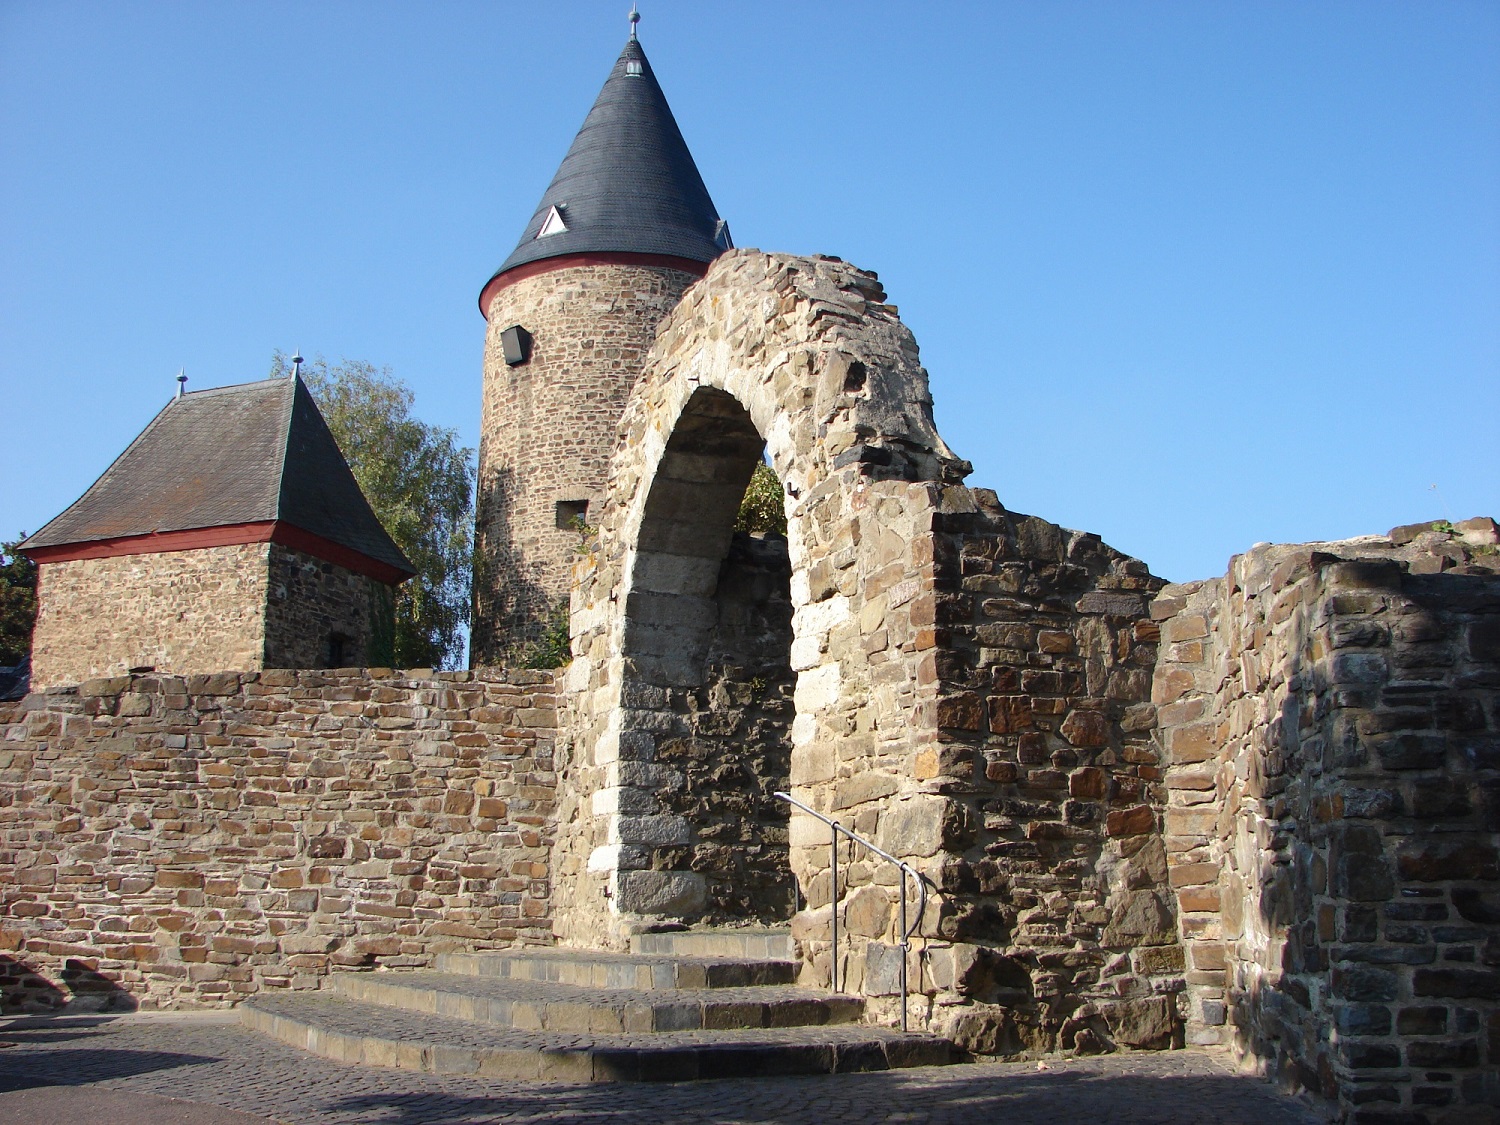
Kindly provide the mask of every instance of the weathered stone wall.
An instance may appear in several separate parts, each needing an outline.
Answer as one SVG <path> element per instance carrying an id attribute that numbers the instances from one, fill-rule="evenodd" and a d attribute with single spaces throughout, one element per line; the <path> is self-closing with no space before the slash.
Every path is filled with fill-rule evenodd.
<path id="1" fill-rule="evenodd" d="M 695 278 L 692 274 L 660 266 L 603 264 L 566 266 L 501 287 L 487 311 L 476 521 L 479 567 L 475 577 L 475 609 L 471 647 L 473 663 L 499 661 L 514 644 L 539 634 L 553 606 L 568 596 L 570 571 L 579 534 L 557 526 L 557 502 L 588 501 L 588 522 L 596 522 L 617 428 L 658 326 Z M 531 334 L 529 361 L 511 368 L 503 358 L 501 333 L 518 323 Z"/>
<path id="2" fill-rule="evenodd" d="M 1492 529 L 1477 521 L 1468 536 L 1400 529 L 1392 535 L 1340 543 L 1258 548 L 1233 560 L 1227 578 L 1165 589 L 1152 612 L 1162 622 L 1163 648 L 1154 686 L 1168 759 L 1167 855 L 1189 967 L 1192 1041 L 1226 1042 L 1285 1081 L 1336 1099 L 1345 1120 L 1371 1122 L 1483 1121 L 1500 1101 L 1500 581 Z"/>
<path id="3" fill-rule="evenodd" d="M 552 674 L 484 670 L 423 676 L 377 670 L 123 677 L 27 697 L 0 733 L 0 982 L 7 1007 L 61 1003 L 73 994 L 92 1004 L 225 1005 L 263 988 L 314 988 L 332 970 L 424 965 L 438 951 L 550 942 L 548 859 L 554 822 Z"/>
<path id="4" fill-rule="evenodd" d="M 390 661 L 393 653 L 393 602 L 390 587 L 343 567 L 275 543 L 269 550 L 264 663 L 253 667 L 293 668 L 361 667 Z"/>
<path id="5" fill-rule="evenodd" d="M 1158 817 L 1164 800 L 1149 697 L 1156 631 L 1145 608 L 1160 581 L 1095 538 L 1004 512 L 993 495 L 958 485 L 967 468 L 937 437 L 918 351 L 873 276 L 840 263 L 739 251 L 723 256 L 665 323 L 625 418 L 598 540 L 577 571 L 558 857 L 558 935 L 588 945 L 657 920 L 701 920 L 709 897 L 703 872 L 682 861 L 694 814 L 662 795 L 680 716 L 674 700 L 712 695 L 711 628 L 734 509 L 763 444 L 787 494 L 792 640 L 791 793 L 917 867 L 935 890 L 909 962 L 915 1017 L 987 1050 L 1165 1046 L 1181 1040 L 1182 961 L 1173 924 Z M 894 1018 L 900 957 L 898 880 L 891 868 L 856 848 L 841 863 L 841 984 L 872 997 L 875 1018 Z M 826 826 L 799 812 L 790 819 L 790 860 L 805 907 L 793 920 L 809 982 L 829 980 L 832 887 Z"/>
<path id="6" fill-rule="evenodd" d="M 41 564 L 39 571 L 38 612 L 33 639 L 33 689 L 41 690 L 51 686 L 125 674 L 131 667 L 150 667 L 165 673 L 200 672 L 223 668 L 259 669 L 263 667 L 269 543 Z"/>
<path id="7" fill-rule="evenodd" d="M 933 672 L 941 685 L 935 708 L 940 740 L 917 757 L 913 770 L 925 791 L 947 801 L 939 818 L 881 823 L 878 837 L 896 853 L 936 854 L 939 896 L 924 934 L 928 934 L 925 989 L 939 1004 L 932 1021 L 973 1045 L 1003 1052 L 1073 1050 L 1087 1054 L 1118 1047 L 1166 1047 L 1182 1043 L 1182 956 L 1174 928 L 1159 821 L 1165 798 L 1149 694 L 1158 636 L 1147 605 L 1161 583 L 1139 562 L 1107 547 L 1096 537 L 1004 510 L 988 490 L 972 490 L 970 505 L 952 503 L 937 518 Z M 871 785 L 867 776 L 835 780 L 835 803 L 851 804 L 854 790 Z M 878 629 L 864 634 L 866 648 L 882 644 Z"/>

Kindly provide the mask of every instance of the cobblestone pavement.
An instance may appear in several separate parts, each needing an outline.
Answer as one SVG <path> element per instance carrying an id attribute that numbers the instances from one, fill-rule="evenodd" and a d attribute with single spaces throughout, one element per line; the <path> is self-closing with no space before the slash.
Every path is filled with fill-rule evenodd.
<path id="1" fill-rule="evenodd" d="M 945 1125 L 1059 1125 L 1084 1119 L 1118 1125 L 1310 1125 L 1322 1120 L 1309 1107 L 1279 1095 L 1260 1079 L 1236 1075 L 1220 1057 L 1190 1050 L 1050 1061 L 1042 1072 L 1035 1063 L 993 1063 L 850 1075 L 726 1080 L 669 1085 L 639 1084 L 574 1086 L 550 1083 L 496 1082 L 345 1065 L 313 1057 L 239 1027 L 231 1015 L 212 1013 L 14 1020 L 0 1026 L 0 1039 L 15 1045 L 0 1051 L 0 1091 L 34 1090 L 45 1085 L 83 1086 L 165 1096 L 229 1108 L 283 1122 L 478 1125 L 495 1122 L 556 1122 L 631 1125 L 684 1122 L 806 1125 L 882 1122 Z M 5 1120 L 5 1097 L 0 1093 L 0 1122 Z"/>

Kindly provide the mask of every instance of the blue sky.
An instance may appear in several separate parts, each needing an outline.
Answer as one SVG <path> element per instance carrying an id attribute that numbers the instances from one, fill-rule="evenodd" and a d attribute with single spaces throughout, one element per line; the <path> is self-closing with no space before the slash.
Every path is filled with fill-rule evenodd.
<path id="1" fill-rule="evenodd" d="M 1008 507 L 1097 533 L 1174 581 L 1210 576 L 1251 543 L 1345 537 L 1420 519 L 1500 513 L 1500 6 L 1492 2 L 1396 3 L 696 3 L 646 0 L 640 35 L 707 183 L 740 246 L 837 255 L 879 272 L 922 347 L 943 435 Z M 172 394 L 180 366 L 196 388 L 262 378 L 275 348 L 388 365 L 416 389 L 418 413 L 476 443 L 483 328 L 476 295 L 519 236 L 626 37 L 628 3 L 71 3 L 66 0 L 0 0 L 0 499 L 0 536 L 35 530 L 79 495 Z"/>

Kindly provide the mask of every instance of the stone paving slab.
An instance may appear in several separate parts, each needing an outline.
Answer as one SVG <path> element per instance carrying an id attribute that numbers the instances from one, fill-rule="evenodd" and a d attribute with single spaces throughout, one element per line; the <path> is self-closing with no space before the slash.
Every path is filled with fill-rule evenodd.
<path id="1" fill-rule="evenodd" d="M 989 1063 L 860 1074 L 603 1086 L 505 1082 L 344 1065 L 305 1054 L 234 1025 L 232 1015 L 214 1013 L 210 1017 L 144 1014 L 116 1018 L 64 1017 L 0 1025 L 0 1037 L 17 1045 L 0 1053 L 0 1089 L 30 1089 L 46 1082 L 191 1099 L 298 1125 L 552 1125 L 660 1125 L 665 1122 L 722 1125 L 997 1125 L 1065 1125 L 1077 1121 L 1132 1125 L 1318 1125 L 1323 1118 L 1301 1102 L 1282 1097 L 1264 1080 L 1235 1074 L 1222 1056 L 1194 1050 L 1049 1061 L 1044 1072 L 1034 1063 Z"/>
<path id="2" fill-rule="evenodd" d="M 725 1077 L 852 1072 L 947 1064 L 955 1060 L 951 1042 L 931 1035 L 855 1025 L 605 1034 L 589 1031 L 535 1031 L 489 1026 L 471 1021 L 353 1001 L 321 993 L 254 997 L 239 1008 L 246 1026 L 314 1054 L 344 1062 L 440 1073 L 467 1074 L 508 1079 L 583 1082 L 680 1081 Z"/>
<path id="3" fill-rule="evenodd" d="M 436 956 L 433 968 L 444 973 L 519 978 L 606 989 L 737 988 L 793 983 L 798 969 L 796 963 L 759 959 L 617 953 L 565 948 L 542 950 L 515 950 L 478 953 L 447 953 Z"/>
<path id="4" fill-rule="evenodd" d="M 109 1125 L 279 1125 L 271 1119 L 216 1106 L 157 1095 L 110 1089 L 104 1087 L 47 1085 L 0 1093 L 0 1122 L 23 1122 L 27 1125 L 78 1125 L 82 1122 L 108 1120 Z"/>
<path id="5" fill-rule="evenodd" d="M 427 972 L 394 973 L 339 973 L 333 977 L 333 993 L 346 999 L 520 1029 L 623 1034 L 707 1029 L 805 1026 L 850 1023 L 859 1019 L 864 1005 L 859 998 L 782 985 L 741 988 L 650 990 L 593 988 L 524 979 Z"/>

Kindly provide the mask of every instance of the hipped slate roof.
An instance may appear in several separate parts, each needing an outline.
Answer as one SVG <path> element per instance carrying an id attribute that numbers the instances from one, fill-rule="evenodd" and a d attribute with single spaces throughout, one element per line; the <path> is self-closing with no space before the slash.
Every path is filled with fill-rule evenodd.
<path id="1" fill-rule="evenodd" d="M 411 575 L 414 569 L 374 515 L 304 382 L 294 376 L 194 392 L 172 400 L 80 499 L 23 544 L 22 549 L 63 546 L 125 537 L 273 521 L 283 522 Z"/>
<path id="2" fill-rule="evenodd" d="M 720 235 L 720 218 L 638 40 L 628 41 L 517 246 L 494 276 L 523 264 L 559 256 L 595 252 L 628 252 L 678 257 L 707 264 L 727 248 L 727 238 Z M 568 229 L 539 238 L 538 234 L 554 206 Z"/>

